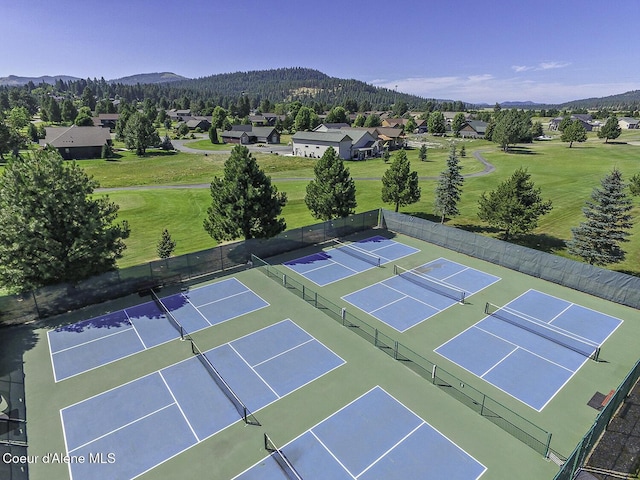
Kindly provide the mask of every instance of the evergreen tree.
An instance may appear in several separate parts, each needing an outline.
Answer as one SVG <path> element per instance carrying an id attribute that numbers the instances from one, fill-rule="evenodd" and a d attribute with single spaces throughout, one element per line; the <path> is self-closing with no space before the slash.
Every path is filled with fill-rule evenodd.
<path id="1" fill-rule="evenodd" d="M 436 213 L 441 216 L 441 223 L 444 223 L 445 218 L 450 218 L 459 214 L 457 205 L 461 197 L 462 187 L 464 179 L 460 172 L 462 168 L 457 157 L 455 144 L 450 149 L 449 156 L 447 160 L 447 169 L 441 173 L 436 188 L 434 205 Z"/>
<path id="2" fill-rule="evenodd" d="M 395 212 L 398 212 L 400 206 L 404 206 L 418 202 L 421 195 L 417 171 L 410 171 L 410 162 L 407 157 L 405 150 L 403 149 L 396 154 L 391 166 L 384 173 L 382 179 L 382 201 L 386 203 L 392 203 L 395 207 Z"/>
<path id="3" fill-rule="evenodd" d="M 48 111 L 49 121 L 53 123 L 60 123 L 62 120 L 62 115 L 59 103 L 55 99 L 51 98 L 49 102 L 49 107 Z"/>
<path id="4" fill-rule="evenodd" d="M 313 217 L 322 220 L 328 220 L 347 216 L 354 213 L 357 204 L 355 183 L 350 175 L 349 169 L 344 166 L 344 162 L 338 156 L 335 149 L 330 146 L 314 166 L 315 179 L 311 181 L 306 188 L 305 202 Z"/>
<path id="5" fill-rule="evenodd" d="M 340 106 L 336 106 L 330 111 L 325 120 L 328 123 L 349 123 L 349 119 L 346 111 L 344 107 Z"/>
<path id="6" fill-rule="evenodd" d="M 63 101 L 61 112 L 61 117 L 64 122 L 73 122 L 78 115 L 78 111 L 73 103 L 69 98 Z"/>
<path id="7" fill-rule="evenodd" d="M 363 127 L 365 123 L 366 119 L 364 115 L 362 114 L 358 114 L 355 119 L 353 125 L 353 127 Z"/>
<path id="8" fill-rule="evenodd" d="M 465 145 L 462 145 L 460 149 L 460 157 L 464 158 L 465 156 L 466 158 L 466 150 Z"/>
<path id="9" fill-rule="evenodd" d="M 370 128 L 375 127 L 381 126 L 382 122 L 379 115 L 375 114 L 370 114 L 366 119 L 364 125 L 364 127 Z"/>
<path id="10" fill-rule="evenodd" d="M 422 144 L 420 148 L 418 156 L 419 156 L 420 161 L 424 162 L 427 161 L 428 153 L 426 144 Z"/>
<path id="11" fill-rule="evenodd" d="M 635 174 L 631 177 L 629 187 L 630 193 L 634 196 L 639 196 L 640 194 L 640 174 Z"/>
<path id="12" fill-rule="evenodd" d="M 460 133 L 460 131 L 466 120 L 465 119 L 464 113 L 460 112 L 457 112 L 452 120 L 451 129 L 453 132 L 455 137 L 459 137 Z"/>
<path id="13" fill-rule="evenodd" d="M 552 201 L 543 201 L 540 189 L 535 187 L 527 170 L 520 168 L 513 173 L 508 179 L 500 183 L 495 190 L 488 193 L 484 192 L 479 200 L 479 210 L 478 215 L 480 219 L 502 230 L 502 239 L 507 240 L 514 235 L 525 234 L 536 228 L 539 217 L 549 212 L 552 208 Z"/>
<path id="14" fill-rule="evenodd" d="M 410 117 L 407 121 L 405 127 L 405 133 L 412 134 L 416 130 L 417 126 L 417 125 L 413 117 Z"/>
<path id="15" fill-rule="evenodd" d="M 157 253 L 160 259 L 164 259 L 169 258 L 175 250 L 176 246 L 176 242 L 172 238 L 167 228 L 165 228 L 162 233 L 159 241 L 157 245 Z"/>
<path id="16" fill-rule="evenodd" d="M 576 119 L 570 125 L 566 127 L 562 133 L 561 137 L 561 141 L 565 142 L 569 142 L 569 148 L 571 148 L 574 142 L 585 142 L 587 139 L 587 133 L 585 128 L 581 121 Z"/>
<path id="17" fill-rule="evenodd" d="M 255 159 L 245 146 L 236 145 L 232 151 L 230 157 L 225 161 L 223 177 L 214 177 L 210 189 L 212 202 L 207 211 L 207 216 L 204 221 L 204 228 L 215 241 L 233 240 L 240 237 L 245 239 L 258 238 L 270 238 L 285 230 L 286 226 L 284 219 L 278 218 L 287 201 L 286 194 L 278 192 L 277 188 L 271 184 L 271 179 L 259 167 Z"/>
<path id="18" fill-rule="evenodd" d="M 591 195 L 591 201 L 587 201 L 583 210 L 586 220 L 577 227 L 572 229 L 572 240 L 568 242 L 569 253 L 576 255 L 592 265 L 605 265 L 624 261 L 625 253 L 620 244 L 627 241 L 627 237 L 632 226 L 630 211 L 633 204 L 624 191 L 626 186 L 623 181 L 621 172 L 615 167 L 614 170 L 601 181 L 601 188 L 595 188 Z"/>
<path id="19" fill-rule="evenodd" d="M 437 111 L 430 113 L 428 121 L 428 131 L 433 135 L 444 135 L 446 131 L 446 125 L 444 116 L 442 112 Z"/>
<path id="20" fill-rule="evenodd" d="M 219 142 L 218 134 L 217 133 L 217 129 L 212 125 L 209 130 L 209 138 L 212 144 L 218 144 Z"/>
<path id="21" fill-rule="evenodd" d="M 116 261 L 120 258 L 125 247 L 123 240 L 130 236 L 127 221 L 115 224 L 119 207 L 104 196 L 93 195 L 98 183 L 92 179 L 74 162 L 64 162 L 58 151 L 48 149 L 35 152 L 29 156 L 13 158 L 6 166 L 0 178 L 0 285 L 13 292 L 22 291 L 62 282 L 75 282 L 116 268 Z"/>
<path id="22" fill-rule="evenodd" d="M 598 138 L 604 138 L 607 144 L 609 139 L 615 139 L 619 137 L 621 133 L 621 128 L 619 125 L 617 116 L 612 116 L 607 119 L 605 124 L 598 133 Z"/>
<path id="23" fill-rule="evenodd" d="M 139 112 L 134 112 L 127 121 L 123 131 L 124 141 L 127 148 L 135 149 L 137 156 L 144 156 L 148 147 L 160 145 L 160 138 L 154 126 L 147 116 Z"/>

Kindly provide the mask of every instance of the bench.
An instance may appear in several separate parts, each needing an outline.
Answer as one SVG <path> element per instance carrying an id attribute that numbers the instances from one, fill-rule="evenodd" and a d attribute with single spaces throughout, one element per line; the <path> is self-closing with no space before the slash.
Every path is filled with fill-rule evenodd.
<path id="1" fill-rule="evenodd" d="M 604 408 L 610 400 L 614 394 L 615 392 L 615 390 L 611 390 L 605 397 L 602 401 L 600 405 L 600 408 Z"/>

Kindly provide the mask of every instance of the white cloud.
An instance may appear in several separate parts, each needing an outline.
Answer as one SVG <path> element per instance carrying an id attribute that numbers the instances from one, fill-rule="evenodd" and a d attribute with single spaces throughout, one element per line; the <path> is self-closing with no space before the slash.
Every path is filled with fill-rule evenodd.
<path id="1" fill-rule="evenodd" d="M 554 82 L 535 81 L 518 77 L 506 78 L 497 78 L 490 74 L 481 74 L 468 76 L 416 77 L 392 80 L 387 79 L 373 82 L 374 85 L 395 90 L 396 86 L 398 91 L 417 95 L 427 98 L 458 100 L 475 103 L 490 103 L 512 101 L 532 101 L 540 103 L 562 103 L 583 98 L 598 97 L 622 93 L 640 88 L 640 82 L 594 83 L 586 83 L 578 84 Z"/>
<path id="2" fill-rule="evenodd" d="M 513 65 L 511 68 L 517 73 L 525 71 L 531 70 L 535 67 L 527 66 L 523 66 Z"/>
<path id="3" fill-rule="evenodd" d="M 554 61 L 550 62 L 541 62 L 535 66 L 519 65 L 513 65 L 511 68 L 517 73 L 528 71 L 542 71 L 546 70 L 564 68 L 571 64 L 568 62 L 563 62 Z"/>

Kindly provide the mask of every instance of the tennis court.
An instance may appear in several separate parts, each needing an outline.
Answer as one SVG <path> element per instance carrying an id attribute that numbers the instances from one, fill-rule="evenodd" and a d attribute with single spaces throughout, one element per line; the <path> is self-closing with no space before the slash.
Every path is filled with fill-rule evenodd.
<path id="1" fill-rule="evenodd" d="M 381 236 L 375 236 L 348 244 L 333 242 L 334 247 L 327 250 L 309 255 L 293 260 L 285 262 L 285 266 L 320 286 L 324 286 L 415 253 L 420 250 Z"/>
<path id="2" fill-rule="evenodd" d="M 501 278 L 444 258 L 439 258 L 409 271 L 396 265 L 394 269 L 395 276 L 341 297 L 346 301 L 390 326 L 398 331 L 403 332 L 458 303 L 463 303 L 466 298 L 497 282 Z"/>
<path id="3" fill-rule="evenodd" d="M 214 435 L 239 420 L 237 405 L 219 385 L 221 376 L 232 391 L 253 413 L 324 375 L 343 364 L 343 360 L 291 320 L 287 319 L 218 347 L 188 359 L 60 410 L 67 454 L 89 458 L 92 452 L 110 452 L 118 461 L 111 463 L 74 463 L 69 466 L 72 479 L 97 479 L 134 478 Z M 212 372 L 209 362 L 218 374 Z"/>
<path id="4" fill-rule="evenodd" d="M 597 359 L 600 347 L 615 330 L 622 324 L 622 320 L 535 290 L 529 290 L 503 307 L 487 308 L 488 316 L 434 350 L 441 355 L 538 411 L 542 410 L 585 363 L 591 358 Z"/>
<path id="5" fill-rule="evenodd" d="M 60 381 L 178 338 L 183 328 L 185 335 L 269 306 L 267 302 L 235 278 L 230 278 L 186 292 L 173 295 L 155 301 L 151 301 L 132 307 L 52 330 L 47 333 L 55 380 Z"/>
<path id="6" fill-rule="evenodd" d="M 290 478 L 371 479 L 413 479 L 430 478 L 460 480 L 472 480 L 480 478 L 487 469 L 471 456 L 380 387 L 376 386 L 372 389 L 238 476 L 236 480 L 278 480 Z"/>

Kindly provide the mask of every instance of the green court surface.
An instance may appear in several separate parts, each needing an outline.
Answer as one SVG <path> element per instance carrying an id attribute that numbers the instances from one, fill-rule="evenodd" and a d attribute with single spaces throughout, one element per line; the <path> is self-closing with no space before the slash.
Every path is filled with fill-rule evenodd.
<path id="1" fill-rule="evenodd" d="M 319 251 L 320 247 L 302 249 L 266 260 L 287 275 L 378 329 L 381 335 L 387 335 L 460 379 L 457 389 L 474 388 L 552 435 L 550 449 L 566 458 L 593 422 L 599 411 L 587 405 L 595 393 L 614 390 L 637 360 L 637 340 L 640 336 L 640 312 L 402 235 L 376 229 L 348 238 L 352 240 L 379 234 L 420 250 L 397 261 L 398 265 L 409 269 L 442 257 L 501 278 L 467 299 L 465 305 L 455 304 L 402 333 L 340 299 L 344 296 L 393 276 L 393 264 L 374 268 L 321 288 L 280 264 Z M 393 358 L 329 316 L 264 274 L 263 268 L 255 264 L 253 269 L 236 272 L 232 275 L 267 302 L 270 306 L 196 332 L 192 336 L 203 352 L 287 319 L 291 320 L 346 362 L 254 413 L 261 426 L 248 425 L 240 420 L 136 478 L 146 479 L 230 479 L 267 457 L 262 438 L 265 432 L 279 445 L 287 444 L 378 385 L 487 468 L 481 479 L 552 479 L 559 467 L 505 430 Z M 485 317 L 484 308 L 486 301 L 502 306 L 531 288 L 623 320 L 622 325 L 602 344 L 599 362 L 588 360 L 540 412 L 435 353 L 435 349 Z M 136 294 L 116 302 L 95 306 L 37 323 L 27 339 L 23 329 L 7 329 L 2 335 L 20 334 L 24 352 L 29 454 L 41 459 L 28 465 L 31 480 L 70 479 L 68 465 L 41 462 L 43 454 L 66 453 L 60 410 L 64 408 L 192 357 L 189 341 L 173 340 L 56 383 L 53 374 L 47 335 L 48 330 L 147 301 Z M 109 414 L 118 417 L 124 409 L 115 401 Z M 121 401 L 144 403 L 145 398 L 128 398 Z"/>

